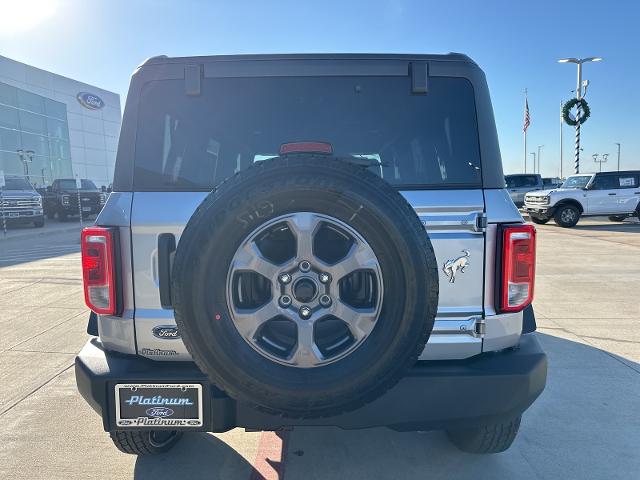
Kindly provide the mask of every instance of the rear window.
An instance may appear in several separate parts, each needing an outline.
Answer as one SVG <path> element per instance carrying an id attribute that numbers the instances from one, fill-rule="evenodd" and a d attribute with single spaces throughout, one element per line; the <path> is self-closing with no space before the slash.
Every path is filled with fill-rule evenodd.
<path id="1" fill-rule="evenodd" d="M 184 80 L 150 82 L 143 89 L 140 100 L 135 157 L 134 188 L 142 191 L 209 190 L 226 178 L 256 162 L 277 156 L 281 145 L 286 143 L 311 141 L 331 143 L 335 156 L 357 158 L 372 171 L 399 188 L 481 187 L 479 146 L 473 87 L 465 78 L 429 78 L 429 91 L 425 94 L 412 94 L 410 77 L 299 77 L 221 78 L 203 80 L 201 94 L 197 96 L 184 95 Z"/>
<path id="2" fill-rule="evenodd" d="M 62 190 L 76 190 L 76 181 L 72 179 L 59 180 L 59 188 Z M 88 190 L 93 190 L 98 189 L 91 180 L 83 179 L 81 181 L 81 189 Z"/>
<path id="3" fill-rule="evenodd" d="M 533 187 L 538 186 L 538 177 L 534 175 L 516 175 L 512 176 L 506 176 L 505 179 L 507 188 Z"/>

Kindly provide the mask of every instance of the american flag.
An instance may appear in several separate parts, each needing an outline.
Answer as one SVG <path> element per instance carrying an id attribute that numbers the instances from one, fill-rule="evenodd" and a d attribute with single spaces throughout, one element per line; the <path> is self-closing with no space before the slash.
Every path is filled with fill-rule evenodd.
<path id="1" fill-rule="evenodd" d="M 523 127 L 523 132 L 527 133 L 526 132 L 527 130 L 530 125 L 530 116 L 528 104 L 528 99 L 526 99 L 525 102 L 524 122 Z"/>

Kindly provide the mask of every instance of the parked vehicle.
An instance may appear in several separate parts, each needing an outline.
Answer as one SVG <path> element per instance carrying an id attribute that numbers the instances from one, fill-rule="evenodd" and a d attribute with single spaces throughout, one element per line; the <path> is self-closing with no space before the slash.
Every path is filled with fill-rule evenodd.
<path id="1" fill-rule="evenodd" d="M 530 191 L 541 190 L 544 188 L 541 175 L 537 174 L 514 174 L 510 175 L 506 175 L 505 178 L 506 186 L 510 196 L 516 206 L 519 208 L 523 206 L 525 194 Z"/>
<path id="2" fill-rule="evenodd" d="M 92 181 L 87 179 L 82 179 L 80 185 L 81 187 L 79 193 L 75 179 L 57 179 L 53 181 L 51 186 L 47 187 L 44 197 L 44 210 L 47 217 L 51 219 L 56 216 L 63 222 L 67 217 L 80 215 L 78 204 L 78 199 L 80 198 L 83 216 L 96 215 L 100 212 L 106 200 L 106 194 L 100 191 Z"/>
<path id="3" fill-rule="evenodd" d="M 581 174 L 568 177 L 560 188 L 556 189 L 533 192 L 526 195 L 524 209 L 534 223 L 543 224 L 553 218 L 557 225 L 564 227 L 574 227 L 582 216 L 608 216 L 611 221 L 619 222 L 629 217 L 636 216 L 640 217 L 640 209 L 639 205 L 640 197 L 640 171 L 622 171 L 620 172 L 605 172 L 593 174 Z"/>
<path id="4" fill-rule="evenodd" d="M 76 358 L 76 381 L 81 395 L 101 415 L 103 425 L 120 451 L 141 455 L 168 451 L 184 432 L 229 430 L 238 427 L 261 430 L 330 425 L 351 429 L 385 426 L 398 430 L 444 429 L 456 446 L 468 452 L 493 453 L 508 449 L 517 434 L 522 414 L 541 393 L 546 383 L 546 357 L 534 335 L 535 228 L 525 223 L 506 192 L 491 104 L 484 74 L 472 60 L 461 54 L 441 55 L 270 55 L 175 58 L 159 57 L 148 60 L 133 74 L 118 147 L 113 191 L 94 226 L 83 231 L 81 244 L 85 298 L 92 311 L 87 332 L 94 336 Z"/>
<path id="5" fill-rule="evenodd" d="M 561 178 L 557 177 L 543 177 L 543 189 L 549 189 L 558 188 L 562 185 L 563 181 Z"/>
<path id="6" fill-rule="evenodd" d="M 5 175 L 5 186 L 2 190 L 2 200 L 3 204 L 0 210 L 0 226 L 2 221 L 3 217 L 8 225 L 32 223 L 39 228 L 44 226 L 44 219 L 43 212 L 42 197 L 24 177 L 13 175 Z"/>

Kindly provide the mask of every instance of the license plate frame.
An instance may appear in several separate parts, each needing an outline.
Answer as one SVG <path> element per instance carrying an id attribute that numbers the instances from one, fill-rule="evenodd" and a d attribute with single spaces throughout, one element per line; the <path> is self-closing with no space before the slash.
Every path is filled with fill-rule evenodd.
<path id="1" fill-rule="evenodd" d="M 88 206 L 83 206 L 82 208 L 82 212 L 90 212 L 92 208 Z"/>
<path id="2" fill-rule="evenodd" d="M 116 384 L 114 390 L 116 424 L 117 428 L 148 429 L 178 429 L 201 428 L 203 424 L 203 389 L 201 384 L 160 384 L 138 383 L 127 383 L 125 384 Z"/>

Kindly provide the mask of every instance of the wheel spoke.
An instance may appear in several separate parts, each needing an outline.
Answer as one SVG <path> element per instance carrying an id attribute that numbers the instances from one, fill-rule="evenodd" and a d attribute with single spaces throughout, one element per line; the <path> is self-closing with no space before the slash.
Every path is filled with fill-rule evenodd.
<path id="1" fill-rule="evenodd" d="M 372 249 L 364 243 L 356 240 L 347 255 L 341 260 L 335 264 L 326 268 L 336 281 L 338 281 L 343 277 L 357 270 L 366 269 L 370 270 L 378 268 L 378 262 Z"/>
<path id="2" fill-rule="evenodd" d="M 377 308 L 357 308 L 350 306 L 341 300 L 337 300 L 334 304 L 331 310 L 331 314 L 346 323 L 355 339 L 359 340 L 367 336 L 374 328 L 377 316 Z"/>
<path id="3" fill-rule="evenodd" d="M 291 357 L 293 363 L 300 367 L 310 367 L 316 365 L 324 360 L 324 357 L 316 345 L 314 337 L 314 330 L 313 326 L 314 322 L 310 321 L 301 321 L 297 323 L 297 345 Z"/>
<path id="4" fill-rule="evenodd" d="M 310 260 L 313 256 L 313 243 L 314 235 L 320 221 L 319 217 L 311 213 L 303 212 L 294 215 L 286 221 L 294 235 L 295 235 L 297 248 L 296 258 L 298 261 L 303 260 Z"/>
<path id="5" fill-rule="evenodd" d="M 239 309 L 234 307 L 233 312 L 235 320 L 235 324 L 240 334 L 245 338 L 251 340 L 255 338 L 257 332 L 261 325 L 275 317 L 281 313 L 279 306 L 272 300 L 262 306 L 255 309 Z"/>
<path id="6" fill-rule="evenodd" d="M 255 242 L 251 241 L 245 244 L 236 255 L 233 262 L 232 269 L 233 271 L 244 270 L 255 272 L 273 281 L 276 277 L 281 268 L 267 260 L 262 254 L 258 248 Z"/>

